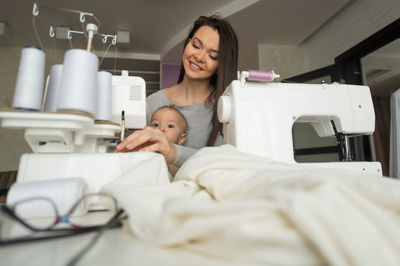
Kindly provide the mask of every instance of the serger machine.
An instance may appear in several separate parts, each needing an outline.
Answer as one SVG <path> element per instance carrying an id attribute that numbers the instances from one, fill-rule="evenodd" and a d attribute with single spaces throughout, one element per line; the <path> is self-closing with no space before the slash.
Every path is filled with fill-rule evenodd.
<path id="1" fill-rule="evenodd" d="M 34 153 L 105 153 L 108 147 L 117 141 L 116 134 L 121 132 L 121 114 L 123 110 L 125 114 L 125 126 L 132 129 L 145 127 L 146 123 L 146 94 L 145 81 L 139 77 L 128 76 L 127 71 L 123 71 L 122 76 L 112 76 L 112 92 L 109 96 L 112 101 L 112 116 L 110 121 L 97 121 L 89 114 L 84 112 L 72 110 L 68 110 L 53 112 L 30 111 L 17 109 L 4 109 L 0 111 L 1 126 L 5 128 L 21 129 L 25 131 L 24 138 Z"/>
<path id="2" fill-rule="evenodd" d="M 121 112 L 125 112 L 125 127 L 132 129 L 143 128 L 146 124 L 146 92 L 145 81 L 139 77 L 128 76 L 127 71 L 123 71 L 122 76 L 112 76 L 112 92 L 109 96 L 112 100 L 112 119 L 108 121 L 97 121 L 91 116 L 86 113 L 74 110 L 54 112 L 31 111 L 12 109 L 6 109 L 0 110 L 0 116 L 1 126 L 5 128 L 24 130 L 25 139 L 33 152 L 22 155 L 19 166 L 17 180 L 19 182 L 72 177 L 84 177 L 88 183 L 89 191 L 96 192 L 107 182 L 120 175 L 134 164 L 146 159 L 148 155 L 117 154 L 109 153 L 121 137 L 117 136 L 124 130 L 121 124 Z"/>
<path id="3" fill-rule="evenodd" d="M 361 162 L 351 161 L 348 136 L 373 134 L 375 126 L 375 118 L 372 100 L 369 88 L 365 86 L 348 85 L 335 83 L 331 84 L 308 84 L 255 82 L 247 80 L 248 72 L 242 72 L 239 80 L 233 81 L 220 98 L 218 105 L 218 116 L 223 125 L 224 138 L 225 142 L 234 145 L 240 150 L 248 153 L 262 156 L 284 162 L 295 163 L 292 128 L 294 123 L 310 123 L 316 131 L 320 137 L 336 136 L 342 148 L 343 154 L 343 161 L 339 162 L 313 163 L 308 164 L 323 167 L 339 167 L 343 169 L 350 169 L 371 174 L 382 175 L 380 162 Z"/>

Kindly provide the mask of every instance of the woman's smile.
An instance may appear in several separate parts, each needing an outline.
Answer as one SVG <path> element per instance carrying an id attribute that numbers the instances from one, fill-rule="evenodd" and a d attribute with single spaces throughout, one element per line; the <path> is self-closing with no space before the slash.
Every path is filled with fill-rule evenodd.
<path id="1" fill-rule="evenodd" d="M 202 68 L 196 64 L 190 61 L 190 64 L 191 68 L 195 70 L 195 71 L 198 70 L 202 70 Z"/>

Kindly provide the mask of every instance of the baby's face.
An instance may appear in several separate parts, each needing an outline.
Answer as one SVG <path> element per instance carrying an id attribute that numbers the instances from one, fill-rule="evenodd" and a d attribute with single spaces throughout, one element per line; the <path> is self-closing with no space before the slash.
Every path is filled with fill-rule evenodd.
<path id="1" fill-rule="evenodd" d="M 186 139 L 185 128 L 185 123 L 181 117 L 176 111 L 165 108 L 157 111 L 152 115 L 151 122 L 151 126 L 160 129 L 171 143 L 182 145 Z"/>

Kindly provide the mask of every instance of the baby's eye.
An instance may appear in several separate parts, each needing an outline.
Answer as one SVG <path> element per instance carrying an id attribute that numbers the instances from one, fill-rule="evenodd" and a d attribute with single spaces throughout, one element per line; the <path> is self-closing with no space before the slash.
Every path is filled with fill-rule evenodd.
<path id="1" fill-rule="evenodd" d="M 152 127 L 156 127 L 155 128 L 159 127 L 159 123 L 155 122 L 152 124 Z"/>
<path id="2" fill-rule="evenodd" d="M 175 128 L 175 126 L 171 124 L 170 125 L 169 123 L 168 128 Z"/>

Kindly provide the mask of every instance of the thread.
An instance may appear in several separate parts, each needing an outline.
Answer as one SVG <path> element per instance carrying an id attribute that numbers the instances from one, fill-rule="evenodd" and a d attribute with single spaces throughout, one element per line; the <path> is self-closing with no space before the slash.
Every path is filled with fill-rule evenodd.
<path id="1" fill-rule="evenodd" d="M 72 110 L 85 112 L 94 117 L 96 110 L 96 94 L 97 82 L 98 60 L 97 56 L 87 51 L 79 49 L 70 49 L 65 54 L 63 64 L 64 65 L 63 70 L 57 106 L 57 111 Z"/>
<path id="2" fill-rule="evenodd" d="M 14 94 L 12 106 L 14 108 L 28 110 L 40 110 L 42 101 L 43 91 L 44 76 L 45 62 L 45 54 L 40 48 L 33 46 L 26 46 L 22 51 L 18 70 L 17 79 Z"/>
<path id="3" fill-rule="evenodd" d="M 112 111 L 112 76 L 110 72 L 102 70 L 98 71 L 97 90 L 97 100 L 96 109 L 95 120 L 100 121 L 111 121 Z"/>
<path id="4" fill-rule="evenodd" d="M 281 76 L 279 75 L 274 73 L 274 71 L 268 71 L 252 70 L 248 70 L 249 76 L 248 75 L 248 80 L 253 81 L 258 81 L 265 82 L 272 81 L 276 78 L 278 78 Z"/>
<path id="5" fill-rule="evenodd" d="M 56 64 L 51 67 L 49 81 L 46 92 L 46 96 L 44 110 L 46 112 L 56 112 L 58 99 L 60 88 L 63 69 L 63 65 L 61 64 Z"/>

